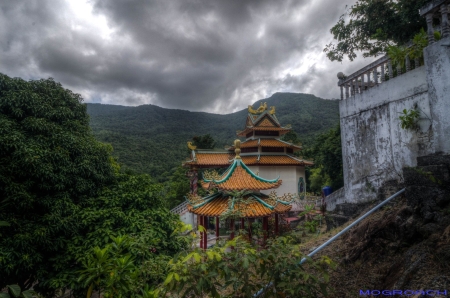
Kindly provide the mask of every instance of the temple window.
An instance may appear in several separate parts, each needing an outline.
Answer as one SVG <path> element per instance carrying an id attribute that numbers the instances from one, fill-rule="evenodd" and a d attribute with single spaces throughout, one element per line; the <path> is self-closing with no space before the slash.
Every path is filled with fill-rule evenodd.
<path id="1" fill-rule="evenodd" d="M 279 132 L 277 131 L 255 131 L 255 136 L 279 136 Z"/>
<path id="2" fill-rule="evenodd" d="M 262 152 L 284 152 L 284 148 L 272 147 L 262 147 Z"/>
<path id="3" fill-rule="evenodd" d="M 243 153 L 258 152 L 258 147 L 251 147 L 247 148 L 242 148 L 241 151 Z"/>

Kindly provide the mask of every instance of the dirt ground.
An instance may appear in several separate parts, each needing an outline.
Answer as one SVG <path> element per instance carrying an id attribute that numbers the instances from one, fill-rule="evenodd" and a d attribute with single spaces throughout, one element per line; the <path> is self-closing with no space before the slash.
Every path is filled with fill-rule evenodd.
<path id="1" fill-rule="evenodd" d="M 398 198 L 395 202 L 382 208 L 364 220 L 341 237 L 313 257 L 317 258 L 324 254 L 334 260 L 338 265 L 336 270 L 332 273 L 330 282 L 333 292 L 329 297 L 361 297 L 360 290 L 434 290 L 447 291 L 450 297 L 450 224 L 443 228 L 432 224 L 425 224 L 413 214 L 412 209 L 406 205 L 406 198 Z M 352 222 L 348 222 L 345 226 L 323 233 L 318 236 L 310 235 L 302 241 L 302 252 L 307 254 L 330 238 Z M 409 297 L 430 297 L 418 294 Z M 449 212 L 444 210 L 443 215 Z"/>

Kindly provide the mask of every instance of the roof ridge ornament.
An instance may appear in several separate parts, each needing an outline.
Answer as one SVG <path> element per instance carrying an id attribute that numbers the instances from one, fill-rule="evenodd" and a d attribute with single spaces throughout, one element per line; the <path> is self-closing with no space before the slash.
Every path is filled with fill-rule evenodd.
<path id="1" fill-rule="evenodd" d="M 269 110 L 269 114 L 272 115 L 276 114 L 275 113 L 275 106 L 271 106 L 271 109 Z"/>
<path id="2" fill-rule="evenodd" d="M 234 142 L 235 150 L 235 155 L 236 153 L 235 159 L 241 159 L 240 155 L 241 151 L 240 147 L 241 143 L 242 142 L 238 139 L 237 138 Z"/>
<path id="3" fill-rule="evenodd" d="M 187 145 L 190 150 L 196 150 L 197 146 L 195 146 L 191 143 L 193 142 L 187 142 Z"/>
<path id="4" fill-rule="evenodd" d="M 260 107 L 256 110 L 253 109 L 252 105 L 248 105 L 248 112 L 252 114 L 260 114 L 267 110 L 267 104 L 265 101 L 263 105 L 262 101 L 260 104 Z"/>

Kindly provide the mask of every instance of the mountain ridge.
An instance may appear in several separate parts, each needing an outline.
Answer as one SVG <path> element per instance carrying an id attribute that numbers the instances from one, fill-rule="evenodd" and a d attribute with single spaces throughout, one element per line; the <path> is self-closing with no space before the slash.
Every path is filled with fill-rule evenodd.
<path id="1" fill-rule="evenodd" d="M 91 119 L 90 124 L 96 138 L 100 141 L 112 144 L 115 150 L 114 154 L 123 167 L 137 172 L 148 173 L 160 180 L 164 180 L 174 166 L 180 165 L 189 154 L 185 143 L 195 136 L 209 134 L 216 140 L 216 146 L 222 148 L 226 145 L 230 145 L 236 137 L 236 131 L 244 128 L 247 114 L 247 109 L 227 114 L 219 114 L 164 108 L 151 104 L 132 107 L 88 103 L 87 109 Z M 277 118 L 282 125 L 291 124 L 294 130 L 304 143 L 310 143 L 314 136 L 335 126 L 339 120 L 338 101 L 321 99 L 310 94 L 292 93 L 275 93 L 271 97 L 259 100 L 253 103 L 253 107 L 259 107 L 260 103 L 267 102 L 267 106 L 275 106 Z"/>

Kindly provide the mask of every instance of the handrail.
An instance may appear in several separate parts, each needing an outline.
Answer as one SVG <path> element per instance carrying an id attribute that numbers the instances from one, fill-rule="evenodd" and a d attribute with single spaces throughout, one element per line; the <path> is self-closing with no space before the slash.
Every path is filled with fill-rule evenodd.
<path id="1" fill-rule="evenodd" d="M 377 210 L 386 204 L 391 200 L 395 198 L 406 191 L 405 187 L 403 189 L 399 191 L 373 208 L 355 221 L 344 229 L 334 236 L 317 248 L 314 251 L 307 255 L 307 257 L 311 257 L 338 238 L 357 224 Z M 271 282 L 252 296 L 254 297 L 258 297 L 268 288 L 274 284 Z M 298 265 L 300 265 L 304 263 L 307 259 L 306 257 L 300 261 Z"/>
<path id="2" fill-rule="evenodd" d="M 381 84 L 388 80 L 392 79 L 403 74 L 403 70 L 399 63 L 397 63 L 396 68 L 397 72 L 395 74 L 393 67 L 393 63 L 387 54 L 373 62 L 348 76 L 346 76 L 340 71 L 337 76 L 339 80 L 337 85 L 340 87 L 340 91 L 341 100 L 346 99 L 356 94 L 361 94 L 367 89 Z M 410 59 L 409 55 L 405 55 L 404 61 L 405 71 L 408 72 L 412 69 L 418 68 L 420 65 L 420 60 L 417 56 L 414 60 Z M 412 48 L 413 42 L 409 42 L 403 46 L 407 48 Z M 415 61 L 412 65 L 411 61 Z M 345 94 L 343 93 L 345 88 Z"/>
<path id="3" fill-rule="evenodd" d="M 379 66 L 384 63 L 388 63 L 389 58 L 387 55 L 380 58 L 368 65 L 348 76 L 344 79 L 343 79 L 338 82 L 338 86 L 342 86 L 347 83 L 349 83 L 354 79 L 366 73 L 374 68 Z"/>
<path id="4" fill-rule="evenodd" d="M 172 209 L 170 211 L 175 214 L 180 214 L 184 212 L 185 211 L 187 211 L 187 201 L 184 201 L 184 202 L 180 204 Z"/>

